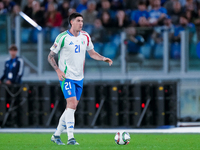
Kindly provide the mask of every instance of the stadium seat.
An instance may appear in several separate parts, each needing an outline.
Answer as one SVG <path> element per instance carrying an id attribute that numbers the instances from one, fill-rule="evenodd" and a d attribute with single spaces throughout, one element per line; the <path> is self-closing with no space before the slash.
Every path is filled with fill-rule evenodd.
<path id="1" fill-rule="evenodd" d="M 141 46 L 140 51 L 141 54 L 147 59 L 149 59 L 151 55 L 151 45 L 148 43 L 144 44 L 146 45 Z"/>
<path id="2" fill-rule="evenodd" d="M 92 24 L 86 24 L 83 26 L 83 30 L 87 32 L 89 34 L 91 34 L 94 27 Z"/>
<path id="3" fill-rule="evenodd" d="M 159 59 L 163 58 L 163 43 L 160 43 L 155 45 L 154 58 Z"/>
<path id="4" fill-rule="evenodd" d="M 116 44 L 109 42 L 110 43 L 106 43 L 104 46 L 102 53 L 103 56 L 108 57 L 112 59 L 116 58 L 117 54 L 117 52 L 118 48 Z"/>
<path id="5" fill-rule="evenodd" d="M 192 42 L 189 44 L 189 54 L 190 58 L 198 58 L 196 49 L 197 45 L 196 43 Z"/>
<path id="6" fill-rule="evenodd" d="M 22 43 L 28 43 L 30 40 L 30 36 L 32 29 L 33 28 L 22 28 L 21 31 L 21 39 Z"/>
<path id="7" fill-rule="evenodd" d="M 94 43 L 94 50 L 100 54 L 102 54 L 102 52 L 103 44 L 101 43 Z M 86 58 L 90 59 L 91 58 L 87 52 L 86 54 Z"/>
<path id="8" fill-rule="evenodd" d="M 50 33 L 50 42 L 52 42 L 53 43 L 58 35 L 60 34 L 60 29 L 58 28 L 51 28 Z"/>
<path id="9" fill-rule="evenodd" d="M 200 42 L 199 41 L 197 45 L 196 46 L 196 50 L 197 56 L 200 60 Z"/>
<path id="10" fill-rule="evenodd" d="M 37 43 L 37 39 L 38 37 L 37 36 L 39 31 L 35 28 L 33 30 L 32 28 L 31 37 L 31 42 L 36 43 Z"/>
<path id="11" fill-rule="evenodd" d="M 119 46 L 121 43 L 121 36 L 119 34 L 113 35 L 111 39 L 112 39 L 111 43 L 112 41 L 115 45 Z"/>
<path id="12" fill-rule="evenodd" d="M 181 48 L 180 43 L 176 42 L 174 43 L 172 43 L 171 48 L 170 54 L 171 58 L 175 59 L 179 59 L 180 57 Z"/>
<path id="13" fill-rule="evenodd" d="M 0 43 L 2 43 L 6 42 L 6 29 L 0 29 Z"/>
<path id="14" fill-rule="evenodd" d="M 127 52 L 129 53 L 133 53 L 131 54 L 135 53 L 134 54 L 141 52 L 140 51 L 141 46 L 133 42 L 128 40 L 127 43 Z"/>

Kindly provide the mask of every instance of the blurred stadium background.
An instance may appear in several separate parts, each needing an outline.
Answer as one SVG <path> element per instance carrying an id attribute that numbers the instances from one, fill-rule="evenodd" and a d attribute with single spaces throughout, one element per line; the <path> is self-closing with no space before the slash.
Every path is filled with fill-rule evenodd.
<path id="1" fill-rule="evenodd" d="M 122 17 L 115 18 L 116 14 L 120 11 L 124 12 L 127 19 L 126 25 L 118 26 L 106 26 L 98 16 L 101 11 L 101 7 L 102 1 L 95 1 L 97 14 L 94 20 L 95 24 L 85 23 L 84 30 L 90 34 L 94 44 L 95 50 L 106 57 L 113 59 L 113 66 L 109 67 L 106 63 L 95 61 L 86 54 L 84 87 L 80 103 L 76 112 L 76 128 L 164 128 L 182 126 L 200 126 L 200 55 L 199 32 L 199 23 L 194 21 L 200 19 L 199 0 L 179 0 L 184 13 L 193 14 L 196 18 L 188 18 L 179 13 L 178 15 L 178 23 L 169 27 L 164 23 L 154 25 L 149 23 L 142 26 L 133 19 L 138 10 L 136 2 L 125 0 L 110 1 L 111 6 L 110 13 L 114 13 L 114 20 L 118 22 Z M 47 61 L 49 50 L 57 35 L 64 30 L 68 29 L 67 16 L 63 16 L 62 25 L 56 26 L 50 26 L 46 24 L 40 25 L 36 18 L 30 17 L 38 23 L 37 28 L 33 27 L 28 23 L 24 19 L 23 13 L 29 2 L 24 0 L 19 1 L 3 0 L 1 2 L 9 3 L 11 7 L 0 8 L 1 12 L 0 19 L 0 75 L 2 75 L 5 61 L 8 56 L 8 48 L 10 44 L 15 43 L 19 49 L 19 56 L 23 58 L 25 63 L 23 79 L 23 84 L 8 86 L 4 84 L 0 85 L 0 127 L 5 128 L 56 128 L 58 120 L 65 107 L 65 101 L 59 86 L 57 75 Z M 67 1 L 69 5 L 68 12 L 79 11 L 78 7 L 79 1 Z M 161 0 L 161 7 L 165 7 L 168 13 L 173 10 L 167 10 L 166 4 L 170 2 L 174 5 L 178 1 L 172 0 Z M 40 10 L 47 12 L 48 1 L 39 1 L 42 6 Z M 54 4 L 60 13 L 61 7 L 65 1 L 59 0 Z M 86 0 L 81 0 L 79 4 L 87 10 L 87 3 L 91 2 Z M 181 17 L 186 18 L 187 23 L 183 25 L 179 23 Z M 150 13 L 151 1 L 144 1 Z M 165 20 L 173 20 L 167 12 Z M 102 27 L 98 28 L 99 20 Z M 131 35 L 134 40 L 131 40 Z"/>

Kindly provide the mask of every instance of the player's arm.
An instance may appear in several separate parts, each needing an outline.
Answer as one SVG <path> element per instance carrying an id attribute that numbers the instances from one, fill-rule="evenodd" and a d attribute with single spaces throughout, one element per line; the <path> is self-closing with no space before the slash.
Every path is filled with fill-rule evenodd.
<path id="1" fill-rule="evenodd" d="M 109 63 L 110 67 L 112 65 L 113 61 L 109 58 L 107 58 L 103 56 L 98 53 L 93 49 L 91 50 L 86 51 L 89 53 L 90 57 L 96 60 L 104 61 L 105 62 Z"/>
<path id="2" fill-rule="evenodd" d="M 65 75 L 64 72 L 61 71 L 56 63 L 55 58 L 56 53 L 55 53 L 52 51 L 51 50 L 48 56 L 48 61 L 57 73 L 59 80 L 62 81 L 65 79 Z"/>

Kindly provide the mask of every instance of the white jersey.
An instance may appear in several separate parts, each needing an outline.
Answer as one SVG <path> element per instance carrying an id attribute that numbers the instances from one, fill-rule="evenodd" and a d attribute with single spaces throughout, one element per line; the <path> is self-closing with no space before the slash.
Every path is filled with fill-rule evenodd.
<path id="1" fill-rule="evenodd" d="M 82 30 L 76 38 L 72 33 L 70 33 L 68 29 L 67 31 L 63 32 L 57 36 L 57 37 L 53 45 L 50 49 L 52 51 L 57 54 L 58 52 L 58 63 L 59 69 L 65 73 L 65 77 L 69 79 L 76 80 L 82 80 L 84 77 L 83 71 L 84 71 L 85 56 L 86 50 L 92 50 L 94 47 L 90 37 L 88 33 L 83 31 Z"/>

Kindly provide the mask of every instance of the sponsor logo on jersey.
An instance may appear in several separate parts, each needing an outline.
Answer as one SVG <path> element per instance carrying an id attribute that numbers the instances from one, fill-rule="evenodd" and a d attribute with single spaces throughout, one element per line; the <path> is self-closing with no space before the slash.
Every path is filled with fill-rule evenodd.
<path id="1" fill-rule="evenodd" d="M 71 41 L 69 45 L 73 45 L 74 43 Z"/>
<path id="2" fill-rule="evenodd" d="M 68 90 L 68 95 L 71 95 L 71 90 Z"/>
<path id="3" fill-rule="evenodd" d="M 54 43 L 53 48 L 56 49 L 57 45 L 58 44 Z"/>

